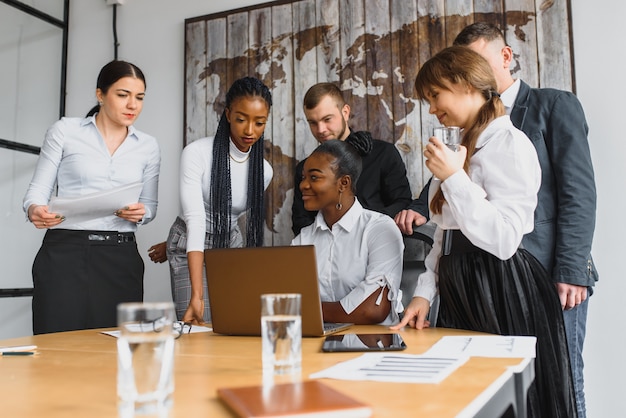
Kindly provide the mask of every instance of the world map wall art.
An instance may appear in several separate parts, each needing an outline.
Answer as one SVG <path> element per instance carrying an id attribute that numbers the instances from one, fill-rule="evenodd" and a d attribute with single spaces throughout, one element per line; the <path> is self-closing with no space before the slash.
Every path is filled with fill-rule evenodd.
<path id="1" fill-rule="evenodd" d="M 224 105 L 225 94 L 234 80 L 246 76 L 258 77 L 272 90 L 273 102 L 270 119 L 265 131 L 265 156 L 274 169 L 274 177 L 266 195 L 266 245 L 288 245 L 292 238 L 291 219 L 295 165 L 318 145 L 310 132 L 302 108 L 302 99 L 308 88 L 317 82 L 328 81 L 337 83 L 351 107 L 350 125 L 353 129 L 370 131 L 373 137 L 396 144 L 405 164 L 413 195 L 417 196 L 431 175 L 424 165 L 422 150 L 437 122 L 426 106 L 415 99 L 413 85 L 420 65 L 440 50 L 450 45 L 459 31 L 465 26 L 476 21 L 486 21 L 497 24 L 503 30 L 514 53 L 513 75 L 536 87 L 552 87 L 570 90 L 575 88 L 571 50 L 569 1 L 541 0 L 429 0 L 304 0 L 300 1 L 277 1 L 185 20 L 185 61 L 184 144 L 215 133 Z"/>

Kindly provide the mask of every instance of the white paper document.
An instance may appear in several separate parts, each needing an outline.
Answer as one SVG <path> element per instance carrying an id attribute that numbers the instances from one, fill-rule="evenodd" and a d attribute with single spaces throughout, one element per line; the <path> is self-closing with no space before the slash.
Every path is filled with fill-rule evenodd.
<path id="1" fill-rule="evenodd" d="M 48 213 L 57 213 L 65 217 L 66 221 L 52 228 L 58 227 L 63 228 L 70 223 L 73 224 L 92 220 L 107 216 L 112 216 L 118 210 L 130 204 L 137 203 L 143 186 L 142 181 L 125 185 L 105 191 L 93 193 L 75 198 L 52 197 L 49 203 Z"/>
<path id="2" fill-rule="evenodd" d="M 184 330 L 184 334 L 192 333 L 196 333 L 211 332 L 213 328 L 204 326 L 196 325 L 192 325 L 190 331 Z M 121 334 L 121 330 L 114 330 L 110 331 L 103 331 L 100 333 L 107 335 L 117 338 L 119 338 Z M 138 324 L 125 325 L 128 327 L 134 327 L 136 332 L 143 331 L 142 325 Z"/>
<path id="3" fill-rule="evenodd" d="M 534 358 L 536 354 L 535 346 L 537 337 L 530 336 L 444 336 L 424 354 L 432 356 L 451 356 L 449 357 L 462 356 L 508 358 Z"/>
<path id="4" fill-rule="evenodd" d="M 319 372 L 311 374 L 309 378 L 329 378 L 343 380 L 362 380 L 386 382 L 413 383 L 439 383 L 467 361 L 468 357 L 451 358 L 435 357 L 424 355 L 396 354 L 381 353 L 367 353 L 357 358 L 343 362 Z"/>

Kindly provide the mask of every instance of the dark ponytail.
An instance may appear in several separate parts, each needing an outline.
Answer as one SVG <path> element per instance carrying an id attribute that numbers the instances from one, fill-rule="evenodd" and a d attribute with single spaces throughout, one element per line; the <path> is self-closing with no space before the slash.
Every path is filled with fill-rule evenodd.
<path id="1" fill-rule="evenodd" d="M 140 68 L 129 62 L 119 60 L 115 60 L 108 63 L 101 69 L 97 79 L 97 83 L 96 87 L 101 90 L 102 94 L 106 94 L 111 86 L 120 79 L 126 77 L 138 78 L 146 85 L 145 77 Z M 86 117 L 92 116 L 100 110 L 100 104 L 96 104 L 87 114 Z"/>

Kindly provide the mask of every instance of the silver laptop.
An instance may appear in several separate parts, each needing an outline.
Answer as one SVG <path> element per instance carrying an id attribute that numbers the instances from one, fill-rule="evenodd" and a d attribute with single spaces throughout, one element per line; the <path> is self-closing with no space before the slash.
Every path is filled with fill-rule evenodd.
<path id="1" fill-rule="evenodd" d="M 260 296 L 265 293 L 301 293 L 302 335 L 309 337 L 324 336 L 348 328 L 351 324 L 325 324 L 323 320 L 316 265 L 314 246 L 288 246 L 245 248 L 211 249 L 205 251 L 205 265 L 213 332 L 231 335 L 261 335 L 260 317 L 261 307 Z"/>

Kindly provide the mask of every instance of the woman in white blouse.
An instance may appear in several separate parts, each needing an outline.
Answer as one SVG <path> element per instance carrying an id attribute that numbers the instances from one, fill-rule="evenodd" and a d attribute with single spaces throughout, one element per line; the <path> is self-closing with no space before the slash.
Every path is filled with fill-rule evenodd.
<path id="1" fill-rule="evenodd" d="M 156 217 L 160 154 L 156 139 L 133 126 L 141 113 L 146 90 L 145 76 L 133 63 L 115 60 L 105 65 L 98 75 L 95 94 L 99 103 L 83 118 L 63 118 L 52 125 L 46 133 L 34 175 L 22 203 L 29 219 L 37 228 L 47 230 L 41 247 L 33 263 L 33 330 L 35 334 L 82 329 L 117 326 L 116 307 L 120 302 L 142 301 L 144 264 L 137 250 L 135 234 L 138 225 L 146 224 Z M 73 217 L 69 214 L 49 212 L 49 201 L 52 196 L 63 198 L 79 198 L 93 193 L 104 192 L 134 183 L 142 183 L 138 201 L 104 215 L 89 217 Z"/>
<path id="2" fill-rule="evenodd" d="M 167 242 L 167 255 L 170 266 L 172 290 L 178 318 L 186 322 L 201 323 L 210 321 L 210 311 L 206 281 L 204 277 L 204 249 L 223 248 L 261 246 L 263 242 L 264 222 L 264 191 L 268 186 L 273 174 L 271 166 L 263 157 L 263 136 L 272 103 L 271 92 L 259 79 L 246 77 L 235 81 L 226 93 L 225 106 L 215 136 L 196 140 L 184 148 L 181 159 L 180 192 L 182 212 L 171 227 Z M 238 217 L 246 213 L 246 229 L 242 235 L 238 225 Z"/>
<path id="3" fill-rule="evenodd" d="M 299 235 L 294 238 L 292 245 L 314 245 L 315 247 L 324 322 L 366 324 L 392 324 L 398 321 L 398 312 L 402 311 L 400 287 L 404 244 L 398 228 L 389 216 L 363 208 L 355 196 L 356 184 L 361 171 L 362 161 L 356 149 L 346 141 L 330 140 L 320 145 L 306 160 L 300 187 L 305 208 L 309 211 L 318 211 L 314 223 L 302 229 Z"/>
<path id="4" fill-rule="evenodd" d="M 525 134 L 513 126 L 497 93 L 495 79 L 488 62 L 477 53 L 465 47 L 451 47 L 442 51 L 425 63 L 418 73 L 415 84 L 418 97 L 430 104 L 430 111 L 444 125 L 462 127 L 462 145 L 458 152 L 451 151 L 436 138 L 431 137 L 424 153 L 427 166 L 434 175 L 429 191 L 431 220 L 438 225 L 433 246 L 425 261 L 427 271 L 420 275 L 413 299 L 407 308 L 403 320 L 395 328 L 407 325 L 420 329 L 429 325 L 426 316 L 437 291 L 441 297 L 437 326 L 472 330 L 504 335 L 531 335 L 537 337 L 536 379 L 528 395 L 529 417 L 573 417 L 576 413 L 561 306 L 554 286 L 540 263 L 525 250 L 519 248 L 523 235 L 533 230 L 533 213 L 536 205 L 541 173 L 535 149 Z"/>

